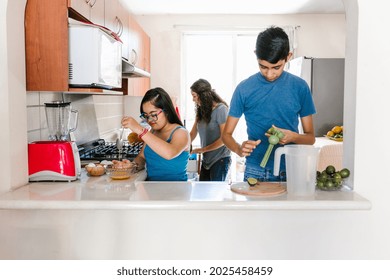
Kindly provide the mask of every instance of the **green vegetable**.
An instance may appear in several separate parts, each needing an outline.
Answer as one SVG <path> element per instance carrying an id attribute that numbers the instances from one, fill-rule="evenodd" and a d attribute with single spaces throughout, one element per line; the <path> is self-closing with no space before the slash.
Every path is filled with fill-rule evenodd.
<path id="1" fill-rule="evenodd" d="M 260 164 L 260 165 L 263 169 L 266 165 L 269 159 L 271 153 L 273 149 L 274 145 L 278 144 L 279 142 L 284 136 L 283 132 L 279 131 L 281 130 L 276 129 L 272 126 L 271 128 L 266 131 L 268 132 L 266 133 L 271 134 L 268 139 L 269 144 L 265 154 Z"/>

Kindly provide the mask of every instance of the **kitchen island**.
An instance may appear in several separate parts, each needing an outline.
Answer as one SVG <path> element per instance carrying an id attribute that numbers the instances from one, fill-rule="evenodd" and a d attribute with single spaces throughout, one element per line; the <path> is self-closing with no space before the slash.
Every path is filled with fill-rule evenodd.
<path id="1" fill-rule="evenodd" d="M 100 177 L 90 177 L 83 171 L 79 180 L 72 182 L 34 182 L 0 196 L 0 259 L 291 259 L 312 259 L 339 256 L 339 250 L 328 252 L 326 242 L 316 242 L 327 235 L 355 234 L 365 229 L 350 228 L 344 219 L 355 219 L 356 215 L 362 215 L 371 207 L 370 202 L 353 191 L 346 190 L 331 192 L 317 191 L 314 197 L 306 198 L 292 197 L 287 194 L 270 197 L 249 197 L 231 192 L 228 182 L 145 182 L 145 173 L 141 172 L 127 180 L 113 180 L 104 175 Z M 318 215 L 331 221 L 331 226 L 318 220 Z M 346 237 L 345 244 L 346 248 L 356 248 L 355 244 L 351 244 Z M 352 258 L 356 250 L 348 250 L 345 257 Z M 291 244 L 291 236 L 295 240 Z"/>
<path id="2" fill-rule="evenodd" d="M 175 182 L 160 182 L 144 181 L 146 177 L 145 171 L 138 172 L 126 180 L 113 180 L 106 175 L 95 177 L 91 177 L 83 170 L 79 180 L 72 182 L 35 182 L 0 196 L 0 209 L 151 209 L 177 210 L 196 209 L 203 210 L 210 209 L 219 210 L 223 209 L 240 210 L 323 210 L 366 210 L 371 208 L 369 201 L 345 187 L 340 191 L 316 191 L 315 195 L 310 197 L 298 197 L 292 196 L 287 193 L 268 197 L 248 196 L 234 193 L 230 190 L 231 185 L 227 182 L 201 182 L 197 181 Z"/>

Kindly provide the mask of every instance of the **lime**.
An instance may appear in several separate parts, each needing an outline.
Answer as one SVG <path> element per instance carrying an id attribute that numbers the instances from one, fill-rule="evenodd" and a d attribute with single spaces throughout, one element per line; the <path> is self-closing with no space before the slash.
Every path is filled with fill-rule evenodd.
<path id="1" fill-rule="evenodd" d="M 336 172 L 336 170 L 334 166 L 332 165 L 328 165 L 330 166 L 327 166 L 325 170 L 327 174 L 331 175 Z"/>
<path id="2" fill-rule="evenodd" d="M 324 182 L 318 181 L 317 182 L 317 187 L 321 189 L 325 188 L 324 187 Z"/>
<path id="3" fill-rule="evenodd" d="M 257 183 L 257 179 L 251 177 L 247 179 L 248 184 L 251 186 L 255 186 Z"/>
<path id="4" fill-rule="evenodd" d="M 325 182 L 324 185 L 327 189 L 331 189 L 335 187 L 334 183 L 330 180 L 329 180 Z"/>
<path id="5" fill-rule="evenodd" d="M 339 172 L 342 178 L 346 178 L 349 177 L 350 173 L 349 169 L 345 168 L 341 169 L 343 170 L 339 170 L 341 171 Z"/>
<path id="6" fill-rule="evenodd" d="M 317 181 L 323 182 L 327 181 L 328 177 L 328 175 L 324 173 L 322 173 L 317 177 Z"/>
<path id="7" fill-rule="evenodd" d="M 341 184 L 342 180 L 342 178 L 339 172 L 337 172 L 333 174 L 333 181 L 335 185 L 335 186 L 339 186 Z"/>

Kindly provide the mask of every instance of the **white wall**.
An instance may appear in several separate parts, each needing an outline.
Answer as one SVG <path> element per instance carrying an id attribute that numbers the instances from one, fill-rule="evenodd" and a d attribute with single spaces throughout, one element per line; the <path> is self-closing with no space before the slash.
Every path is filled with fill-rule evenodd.
<path id="1" fill-rule="evenodd" d="M 182 31 L 211 30 L 211 31 L 220 30 L 238 30 L 249 29 L 254 30 L 271 25 L 290 26 L 299 26 L 297 35 L 298 39 L 298 43 L 297 56 L 328 57 L 345 57 L 345 14 L 334 15 L 316 14 L 314 15 L 274 15 L 266 16 L 262 15 L 244 16 L 235 15 L 231 16 L 213 15 L 202 16 L 196 15 L 177 16 L 169 15 L 158 16 L 154 15 L 148 16 L 137 16 L 136 19 L 151 38 L 151 87 L 161 86 L 172 96 L 177 96 L 180 102 L 180 94 L 189 94 L 189 89 L 182 88 L 181 79 L 181 56 L 180 58 Z"/>
<path id="2" fill-rule="evenodd" d="M 390 24 L 386 0 L 343 0 L 347 4 L 346 87 L 346 96 L 348 103 L 345 108 L 346 116 L 345 159 L 353 164 L 355 190 L 362 194 L 372 202 L 372 211 L 248 211 L 244 217 L 243 213 L 233 212 L 205 212 L 180 212 L 178 219 L 168 219 L 170 212 L 127 213 L 121 211 L 117 220 L 117 213 L 62 211 L 63 216 L 51 211 L 0 211 L 1 221 L 11 221 L 10 225 L 17 229 L 20 237 L 1 235 L 0 243 L 7 245 L 9 256 L 14 248 L 30 250 L 32 244 L 48 245 L 47 249 L 42 246 L 40 258 L 54 257 L 126 258 L 241 258 L 299 259 L 304 258 L 331 259 L 390 259 L 390 202 L 390 179 L 388 175 L 390 151 L 387 141 L 390 137 L 387 121 L 390 117 L 389 100 L 388 65 L 390 65 L 388 28 Z M 19 45 L 23 38 L 21 27 L 24 0 L 7 2 L 18 7 L 17 11 L 8 12 L 9 20 L 5 31 L 3 17 L 0 17 L 0 65 L 1 99 L 0 110 L 3 132 L 0 137 L 3 145 L 0 149 L 4 160 L 11 163 L 25 162 L 26 131 L 25 94 L 21 87 L 24 83 L 24 70 L 21 66 L 24 54 Z M 163 29 L 157 34 L 151 34 L 152 25 L 141 24 L 152 37 L 152 60 L 159 64 L 158 54 L 169 62 L 177 60 L 168 50 L 178 48 L 172 41 L 168 31 Z M 178 80 L 180 69 L 174 62 L 173 71 L 159 68 L 170 64 L 152 65 L 152 70 L 156 75 L 151 84 L 166 87 L 169 92 L 179 92 Z M 2 181 L 1 191 L 5 191 L 18 180 L 6 166 L 0 169 Z M 0 3 L 0 16 L 4 15 L 5 6 L 4 1 Z M 127 252 L 115 251 L 114 248 L 128 248 Z M 108 229 L 101 225 L 102 220 L 107 220 Z M 92 222 L 95 226 L 92 234 L 88 227 Z M 125 231 L 114 231 L 115 225 L 119 230 L 123 224 Z M 101 235 L 105 228 L 111 232 L 107 235 Z M 15 26 L 10 25 L 14 18 L 19 22 Z M 49 234 L 51 239 L 47 243 L 43 238 Z M 137 225 L 135 230 L 130 227 L 130 221 Z M 88 244 L 79 242 L 83 236 Z M 88 251 L 97 253 L 88 256 Z M 152 220 L 161 222 L 153 225 Z M 15 62 L 17 67 L 8 65 Z M 321 40 L 319 35 L 314 41 Z M 159 232 L 157 239 L 154 233 Z M 14 240 L 13 244 L 5 243 Z M 12 36 L 6 34 L 12 31 Z M 96 249 L 91 251 L 82 249 Z"/>
<path id="3" fill-rule="evenodd" d="M 2 129 L 0 151 L 4 163 L 0 169 L 0 193 L 8 190 L 12 187 L 20 186 L 27 183 L 27 126 L 26 103 L 25 78 L 24 28 L 24 9 L 26 0 L 19 0 L 15 1 L 0 1 L 0 22 L 1 20 L 0 35 L 0 91 L 1 131 Z"/>
<path id="4" fill-rule="evenodd" d="M 354 125 L 350 118 L 351 136 L 345 144 L 351 144 L 352 151 L 345 151 L 350 159 L 354 154 L 354 173 L 355 189 L 370 200 L 373 206 L 367 218 L 362 221 L 358 215 L 355 223 L 364 223 L 366 227 L 365 231 L 366 235 L 365 242 L 371 243 L 370 250 L 366 255 L 390 259 L 390 243 L 388 239 L 390 232 L 390 206 L 389 200 L 390 194 L 390 185 L 389 168 L 390 148 L 386 142 L 390 137 L 390 132 L 388 128 L 390 96 L 389 72 L 390 58 L 388 54 L 390 43 L 390 38 L 387 30 L 390 25 L 390 19 L 387 8 L 388 4 L 380 0 L 367 1 L 359 0 L 359 15 L 356 22 L 353 14 L 347 14 L 348 27 L 348 31 L 358 30 L 357 34 L 350 43 L 347 50 L 351 55 L 348 59 L 347 67 L 352 73 L 356 68 L 356 77 L 352 79 L 353 73 L 347 81 L 348 98 L 351 104 L 347 104 L 347 115 L 351 118 L 356 117 Z M 345 3 L 353 6 L 354 0 L 349 0 Z M 378 135 L 378 141 L 372 139 L 372 135 Z M 355 111 L 353 109 L 353 96 L 356 102 Z M 346 131 L 347 137 L 350 131 Z M 348 17 L 352 19 L 349 23 Z"/>

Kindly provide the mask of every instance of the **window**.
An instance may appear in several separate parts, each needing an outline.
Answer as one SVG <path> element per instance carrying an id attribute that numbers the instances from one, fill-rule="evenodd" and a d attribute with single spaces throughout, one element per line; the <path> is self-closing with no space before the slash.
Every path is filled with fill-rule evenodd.
<path id="1" fill-rule="evenodd" d="M 190 88 L 191 84 L 200 78 L 208 80 L 219 95 L 229 104 L 236 85 L 242 80 L 259 71 L 254 51 L 257 36 L 257 32 L 252 34 L 224 33 L 192 33 L 184 34 L 183 64 L 184 82 L 184 90 L 181 99 L 184 104 L 183 109 L 187 128 L 191 129 L 195 119 L 195 115 L 194 106 L 190 92 Z M 246 128 L 242 126 L 242 129 L 236 129 L 239 133 L 237 141 L 244 140 Z M 199 139 L 195 139 L 193 145 L 199 145 Z"/>
<path id="2" fill-rule="evenodd" d="M 190 89 L 191 84 L 200 78 L 208 80 L 219 95 L 229 104 L 236 85 L 242 80 L 259 71 L 254 51 L 258 32 L 249 34 L 217 34 L 213 33 L 203 34 L 184 34 L 183 41 L 183 58 L 184 88 L 183 92 L 184 96 L 181 96 L 184 112 L 184 117 L 187 127 L 190 131 L 195 121 L 194 105 L 191 94 Z M 236 157 L 233 153 L 230 177 L 235 181 L 240 181 L 242 175 L 243 159 Z M 234 136 L 239 143 L 247 139 L 245 121 L 241 119 L 235 131 Z M 193 146 L 200 146 L 199 135 L 193 142 Z M 240 172 L 237 173 L 237 166 Z"/>

